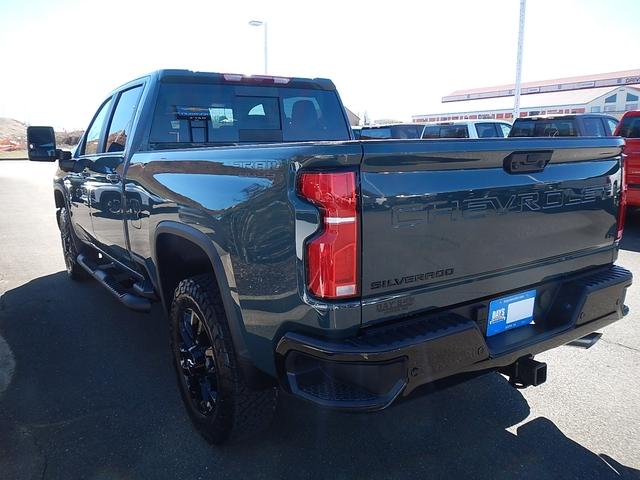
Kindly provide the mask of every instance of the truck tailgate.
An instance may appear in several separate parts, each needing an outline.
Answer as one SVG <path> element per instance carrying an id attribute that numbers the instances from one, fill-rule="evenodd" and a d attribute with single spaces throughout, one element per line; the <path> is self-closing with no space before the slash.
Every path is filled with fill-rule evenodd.
<path id="1" fill-rule="evenodd" d="M 513 139 L 492 140 L 379 141 L 363 143 L 363 158 L 360 171 L 362 222 L 362 263 L 363 325 L 420 310 L 440 308 L 516 290 L 564 274 L 613 261 L 621 174 L 620 155 L 623 141 L 616 138 L 582 139 Z"/>

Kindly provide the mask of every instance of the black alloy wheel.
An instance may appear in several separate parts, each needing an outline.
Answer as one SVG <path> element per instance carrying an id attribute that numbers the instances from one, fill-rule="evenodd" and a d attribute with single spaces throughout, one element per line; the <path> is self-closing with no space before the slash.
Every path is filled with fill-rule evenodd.
<path id="1" fill-rule="evenodd" d="M 181 309 L 179 329 L 179 362 L 184 380 L 195 408 L 204 416 L 212 416 L 218 401 L 218 385 L 216 361 L 213 352 L 212 341 L 203 321 L 193 308 L 185 306 Z"/>
<path id="2" fill-rule="evenodd" d="M 246 439 L 269 426 L 275 412 L 278 391 L 275 386 L 254 387 L 247 384 L 239 364 L 224 308 L 215 278 L 209 274 L 202 274 L 180 281 L 175 290 L 169 314 L 171 343 L 180 391 L 193 423 L 206 440 L 215 444 Z"/>

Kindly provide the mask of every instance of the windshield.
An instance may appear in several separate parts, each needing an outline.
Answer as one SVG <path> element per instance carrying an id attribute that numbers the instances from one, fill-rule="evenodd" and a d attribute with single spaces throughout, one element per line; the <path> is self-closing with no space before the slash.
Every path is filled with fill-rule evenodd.
<path id="1" fill-rule="evenodd" d="M 349 130 L 336 93 L 332 91 L 278 87 L 265 87 L 210 84 L 171 84 L 161 84 L 150 136 L 151 148 L 181 147 L 187 145 L 223 145 L 227 144 L 329 140 L 349 140 Z"/>

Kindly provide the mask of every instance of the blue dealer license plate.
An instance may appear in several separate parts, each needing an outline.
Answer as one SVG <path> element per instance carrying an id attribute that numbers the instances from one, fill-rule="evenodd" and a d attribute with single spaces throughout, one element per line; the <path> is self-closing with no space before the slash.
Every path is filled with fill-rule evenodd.
<path id="1" fill-rule="evenodd" d="M 533 313 L 536 294 L 536 290 L 531 290 L 524 292 L 515 294 L 490 301 L 489 307 L 487 329 L 487 337 L 495 335 L 505 331 L 527 325 L 533 322 Z"/>

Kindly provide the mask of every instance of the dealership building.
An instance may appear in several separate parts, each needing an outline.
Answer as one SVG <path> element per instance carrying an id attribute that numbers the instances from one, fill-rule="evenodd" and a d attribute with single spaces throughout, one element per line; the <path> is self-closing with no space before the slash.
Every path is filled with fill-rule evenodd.
<path id="1" fill-rule="evenodd" d="M 525 83 L 521 84 L 520 117 L 577 113 L 604 113 L 620 118 L 626 110 L 639 110 L 640 84 L 640 69 Z M 500 119 L 513 120 L 514 85 L 499 86 L 456 91 L 442 98 L 441 113 L 430 113 L 411 116 L 413 122 L 436 122 L 471 119 Z"/>

